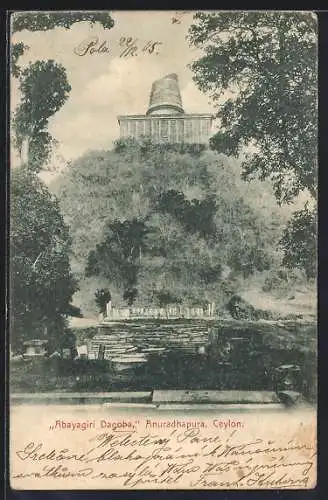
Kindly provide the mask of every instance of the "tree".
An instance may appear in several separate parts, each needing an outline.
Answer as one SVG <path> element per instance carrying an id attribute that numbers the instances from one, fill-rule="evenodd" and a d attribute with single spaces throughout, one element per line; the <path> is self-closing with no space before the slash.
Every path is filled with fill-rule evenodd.
<path id="1" fill-rule="evenodd" d="M 78 12 L 71 11 L 63 12 L 55 12 L 57 11 L 44 13 L 40 12 L 24 12 L 14 13 L 12 23 L 12 31 L 13 33 L 25 30 L 34 31 L 47 31 L 59 27 L 69 29 L 74 24 L 78 22 L 88 22 L 92 25 L 99 22 L 105 29 L 109 29 L 114 26 L 114 22 L 109 13 L 105 11 L 95 12 L 82 11 Z"/>
<path id="2" fill-rule="evenodd" d="M 58 200 L 52 196 L 36 174 L 33 174 L 25 168 L 21 167 L 13 171 L 11 181 L 11 230 L 10 247 L 11 273 L 11 316 L 12 320 L 11 341 L 13 349 L 19 349 L 25 339 L 42 336 L 47 332 L 49 339 L 55 343 L 64 331 L 66 315 L 72 313 L 71 301 L 73 294 L 78 288 L 70 270 L 69 257 L 71 241 L 68 232 L 68 228 L 64 223 L 59 209 Z"/>
<path id="3" fill-rule="evenodd" d="M 86 276 L 103 275 L 117 285 L 123 284 L 123 296 L 124 300 L 133 301 L 136 295 L 132 290 L 137 281 L 137 272 L 144 247 L 144 237 L 147 232 L 144 222 L 134 219 L 131 221 L 126 221 L 122 222 L 118 221 L 109 222 L 106 229 L 103 241 L 93 250 L 89 253 L 86 269 Z"/>
<path id="4" fill-rule="evenodd" d="M 26 157 L 20 168 L 13 171 L 11 187 L 11 281 L 12 331 L 11 341 L 14 348 L 18 348 L 26 337 L 44 334 L 46 330 L 52 340 L 64 333 L 66 315 L 80 315 L 80 311 L 70 303 L 77 286 L 70 269 L 69 256 L 71 245 L 68 228 L 64 223 L 59 208 L 58 200 L 52 196 L 36 175 L 43 168 L 50 156 L 55 141 L 48 131 L 48 121 L 63 105 L 67 100 L 70 88 L 64 67 L 52 60 L 34 62 L 24 69 L 18 65 L 19 58 L 28 48 L 23 42 L 11 44 L 11 70 L 13 77 L 18 78 L 22 98 L 14 114 L 13 125 L 15 136 L 15 145 L 21 153 L 26 149 Z M 114 23 L 108 12 L 52 12 L 46 13 L 30 12 L 12 14 L 12 34 L 25 30 L 32 31 L 45 31 L 59 27 L 68 29 L 76 22 L 87 21 L 91 24 L 99 23 L 106 29 L 110 29 Z"/>
<path id="5" fill-rule="evenodd" d="M 20 74 L 20 69 L 18 65 L 18 60 L 20 56 L 24 54 L 25 50 L 28 49 L 28 46 L 21 42 L 12 45 L 11 50 L 11 69 L 12 75 L 16 78 L 18 78 Z"/>
<path id="6" fill-rule="evenodd" d="M 111 300 L 111 294 L 108 288 L 104 289 L 97 289 L 95 293 L 95 301 L 98 307 L 100 313 L 106 314 L 106 307 L 107 303 Z"/>
<path id="7" fill-rule="evenodd" d="M 203 51 L 203 55 L 191 64 L 195 82 L 202 91 L 209 93 L 218 109 L 216 116 L 221 121 L 221 130 L 210 139 L 212 149 L 231 155 L 236 155 L 246 146 L 251 146 L 254 152 L 247 154 L 243 166 L 243 179 L 251 179 L 257 176 L 261 179 L 271 178 L 278 203 L 289 202 L 306 188 L 312 196 L 316 197 L 317 175 L 317 23 L 315 14 L 308 12 L 219 12 L 215 13 L 197 13 L 189 30 L 190 43 Z M 232 96 L 221 103 L 223 94 L 228 91 L 232 92 Z"/>
<path id="8" fill-rule="evenodd" d="M 128 306 L 131 307 L 133 304 L 138 294 L 138 292 L 137 288 L 129 288 L 125 290 L 123 294 L 123 300 L 127 301 Z"/>
<path id="9" fill-rule="evenodd" d="M 178 297 L 171 293 L 170 291 L 166 290 L 160 290 L 156 292 L 155 291 L 155 296 L 158 303 L 159 307 L 165 307 L 172 304 L 181 304 L 182 302 L 181 298 Z"/>
<path id="10" fill-rule="evenodd" d="M 284 251 L 283 264 L 288 268 L 299 268 L 304 269 L 308 278 L 315 278 L 317 269 L 316 246 L 317 228 L 316 211 L 312 208 L 311 210 L 307 203 L 304 209 L 296 212 L 293 217 L 289 222 L 283 233 L 280 244 Z"/>
<path id="11" fill-rule="evenodd" d="M 47 162 L 56 142 L 47 130 L 49 118 L 61 108 L 67 99 L 71 88 L 67 80 L 66 71 L 64 67 L 52 60 L 44 61 L 37 61 L 23 70 L 19 66 L 18 59 L 29 48 L 23 42 L 11 44 L 11 71 L 13 76 L 19 79 L 19 88 L 22 94 L 21 101 L 14 115 L 13 126 L 15 133 L 15 144 L 20 154 L 22 163 L 27 162 L 32 169 L 37 172 L 41 170 Z M 45 31 L 57 28 L 69 29 L 72 25 L 78 22 L 88 22 L 92 25 L 98 22 L 105 29 L 111 29 L 115 23 L 108 12 L 51 12 L 47 13 L 33 12 L 13 13 L 12 20 L 12 34 L 25 30 L 32 31 Z"/>
<path id="12" fill-rule="evenodd" d="M 22 98 L 14 115 L 13 125 L 15 130 L 15 144 L 21 155 L 24 143 L 27 150 L 27 162 L 29 166 L 33 171 L 38 172 L 47 161 L 51 152 L 53 139 L 47 130 L 49 118 L 55 114 L 63 105 L 67 99 L 71 88 L 67 80 L 66 71 L 64 67 L 51 60 L 46 61 L 38 61 L 30 65 L 21 73 L 19 88 L 22 94 Z"/>
<path id="13" fill-rule="evenodd" d="M 213 222 L 213 217 L 216 211 L 216 202 L 213 196 L 208 197 L 203 200 L 193 199 L 190 201 L 186 199 L 183 193 L 175 190 L 163 191 L 158 198 L 157 207 L 158 211 L 173 215 L 189 230 L 193 232 L 198 232 L 205 236 L 210 236 L 214 234 L 216 230 L 216 228 Z"/>

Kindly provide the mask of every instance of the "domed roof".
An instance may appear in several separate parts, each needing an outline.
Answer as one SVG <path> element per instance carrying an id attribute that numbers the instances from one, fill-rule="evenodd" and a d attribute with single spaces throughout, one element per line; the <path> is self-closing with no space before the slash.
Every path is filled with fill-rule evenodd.
<path id="1" fill-rule="evenodd" d="M 152 85 L 147 115 L 152 114 L 179 114 L 184 113 L 177 74 L 173 73 L 155 81 Z"/>

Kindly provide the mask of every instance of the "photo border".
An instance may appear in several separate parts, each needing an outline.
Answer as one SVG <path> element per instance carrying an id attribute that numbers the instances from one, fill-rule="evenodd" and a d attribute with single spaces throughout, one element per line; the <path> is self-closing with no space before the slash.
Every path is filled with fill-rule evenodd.
<path id="1" fill-rule="evenodd" d="M 319 240 L 318 249 L 319 261 L 318 288 L 319 292 L 318 301 L 319 316 L 318 325 L 318 417 L 320 441 L 318 443 L 318 484 L 313 490 L 248 490 L 236 491 L 218 490 L 214 491 L 202 490 L 173 490 L 169 491 L 151 490 L 118 490 L 72 490 L 56 492 L 55 490 L 35 491 L 12 490 L 9 484 L 8 451 L 9 385 L 9 353 L 8 344 L 9 334 L 8 327 L 9 319 L 8 315 L 9 263 L 9 183 L 10 179 L 9 168 L 10 161 L 9 112 L 9 81 L 8 58 L 9 16 L 11 12 L 27 10 L 50 10 L 45 8 L 29 8 L 23 7 L 1 12 L 1 48 L 5 58 L 6 71 L 2 73 L 2 88 L 6 88 L 6 92 L 2 93 L 1 110 L 3 141 L 5 148 L 5 163 L 1 171 L 1 177 L 2 222 L 1 227 L 4 237 L 1 241 L 5 258 L 5 266 L 3 266 L 3 289 L 5 293 L 0 294 L 3 300 L 2 331 L 7 333 L 1 337 L 2 347 L 2 379 L 5 383 L 5 390 L 1 392 L 4 406 L 3 414 L 5 418 L 2 428 L 4 432 L 5 470 L 6 480 L 4 484 L 5 499 L 25 500 L 39 500 L 94 499 L 125 498 L 130 495 L 142 498 L 147 497 L 151 498 L 155 494 L 158 499 L 167 498 L 173 499 L 182 498 L 187 493 L 192 500 L 200 495 L 204 498 L 220 498 L 224 499 L 251 498 L 265 500 L 266 498 L 312 500 L 323 497 L 322 480 L 321 476 L 325 461 L 320 464 L 327 448 L 324 444 L 324 435 L 326 431 L 324 424 L 328 415 L 321 404 L 328 392 L 324 387 L 326 359 L 321 362 L 321 358 L 328 350 L 328 340 L 324 325 L 324 316 L 322 312 L 326 307 L 326 270 L 328 259 L 328 234 L 325 230 L 325 205 L 326 190 L 325 186 L 326 178 L 325 160 L 328 152 L 328 125 L 328 18 L 328 11 L 320 11 L 316 9 L 304 9 L 318 12 L 319 22 L 319 209 Z M 90 9 L 73 7 L 53 10 L 105 10 L 94 5 Z M 117 8 L 113 6 L 112 10 L 129 10 L 129 6 Z M 201 10 L 194 6 L 189 10 Z M 267 8 L 251 10 L 271 10 Z M 172 10 L 178 10 L 176 6 Z M 223 5 L 220 9 L 225 10 Z"/>

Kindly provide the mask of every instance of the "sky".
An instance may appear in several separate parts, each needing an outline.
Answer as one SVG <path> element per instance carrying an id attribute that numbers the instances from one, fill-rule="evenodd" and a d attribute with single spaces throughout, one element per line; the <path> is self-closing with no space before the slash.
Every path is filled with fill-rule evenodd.
<path id="1" fill-rule="evenodd" d="M 121 114 L 145 114 L 148 106 L 150 89 L 153 81 L 173 72 L 178 74 L 183 104 L 186 113 L 214 111 L 208 97 L 198 90 L 192 80 L 192 71 L 186 66 L 201 54 L 190 46 L 185 38 L 193 17 L 193 12 L 185 12 L 180 17 L 180 23 L 172 23 L 172 18 L 176 16 L 175 11 L 113 11 L 111 13 L 116 25 L 111 30 L 104 30 L 99 24 L 91 26 L 87 23 L 77 23 L 68 30 L 60 28 L 45 32 L 32 32 L 24 31 L 13 35 L 12 42 L 23 42 L 30 47 L 19 60 L 19 64 L 23 67 L 36 60 L 53 59 L 66 67 L 69 82 L 72 88 L 68 99 L 62 108 L 49 121 L 49 131 L 59 143 L 57 162 L 59 166 L 81 155 L 88 150 L 101 149 L 110 149 L 119 135 L 117 116 Z M 102 44 L 108 49 L 102 53 L 80 55 L 85 49 L 89 42 L 97 40 L 96 48 Z M 128 38 L 132 38 L 138 48 L 137 54 L 124 57 L 120 57 Z M 12 111 L 16 107 L 20 97 L 17 87 L 17 82 L 13 78 L 11 89 Z M 142 50 L 149 41 L 160 42 L 152 54 Z M 15 164 L 17 160 L 14 153 L 11 161 Z"/>

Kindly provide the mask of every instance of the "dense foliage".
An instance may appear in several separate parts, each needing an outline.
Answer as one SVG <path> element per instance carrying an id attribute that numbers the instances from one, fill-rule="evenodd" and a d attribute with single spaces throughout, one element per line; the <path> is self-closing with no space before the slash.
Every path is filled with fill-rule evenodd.
<path id="1" fill-rule="evenodd" d="M 97 306 L 100 313 L 104 314 L 106 311 L 106 307 L 107 303 L 111 300 L 111 295 L 109 290 L 107 289 L 97 289 L 95 293 L 95 302 Z"/>
<path id="2" fill-rule="evenodd" d="M 34 31 L 45 31 L 59 27 L 69 29 L 74 24 L 78 22 L 89 22 L 92 26 L 95 22 L 101 24 L 103 28 L 108 29 L 112 28 L 115 23 L 108 12 L 75 12 L 71 11 L 63 12 L 51 12 L 22 12 L 14 14 L 12 22 L 12 29 L 13 33 L 25 30 Z"/>
<path id="3" fill-rule="evenodd" d="M 244 154 L 242 177 L 246 180 L 271 178 L 278 203 L 289 203 L 302 192 L 307 192 L 312 204 L 316 202 L 317 184 L 317 79 L 317 19 L 312 12 L 273 12 L 233 12 L 197 13 L 189 30 L 189 39 L 191 44 L 202 50 L 202 56 L 191 65 L 196 83 L 200 89 L 210 95 L 217 110 L 217 117 L 220 123 L 220 130 L 210 140 L 211 148 L 232 155 Z M 281 247 L 285 253 L 284 264 L 289 267 L 305 269 L 308 276 L 313 276 L 316 263 L 316 252 L 315 207 L 310 217 L 306 208 L 295 213 L 281 241 Z"/>
<path id="4" fill-rule="evenodd" d="M 190 43 L 203 50 L 203 55 L 191 65 L 196 83 L 201 90 L 210 94 L 217 109 L 217 115 L 221 124 L 220 131 L 211 138 L 211 146 L 220 152 L 236 155 L 245 146 L 251 146 L 253 150 L 243 163 L 243 176 L 248 179 L 256 177 L 272 179 L 278 202 L 289 202 L 303 189 L 308 189 L 312 196 L 316 197 L 317 143 L 317 21 L 314 13 L 306 12 L 272 12 L 233 12 L 197 13 L 189 31 Z M 220 102 L 223 92 L 231 91 L 231 97 Z"/>
<path id="5" fill-rule="evenodd" d="M 261 185 L 261 198 L 256 180 L 251 186 L 240 180 L 240 166 L 226 157 L 197 146 L 167 145 L 155 145 L 148 141 L 141 143 L 130 141 L 118 141 L 114 151 L 89 152 L 73 163 L 52 186 L 59 197 L 63 213 L 71 231 L 74 251 L 73 267 L 82 281 L 94 276 L 97 288 L 107 286 L 113 293 L 114 302 L 167 304 L 178 303 L 201 304 L 211 300 L 219 301 L 223 290 L 233 288 L 236 280 L 246 278 L 255 272 L 262 272 L 279 263 L 280 257 L 277 247 L 282 225 L 285 221 L 268 186 Z M 92 296 L 90 281 L 85 281 L 86 293 Z"/>
<path id="6" fill-rule="evenodd" d="M 23 69 L 19 64 L 19 59 L 29 47 L 21 42 L 13 42 L 11 48 L 11 75 L 18 80 L 18 86 L 21 96 L 17 109 L 13 113 L 13 143 L 21 157 L 21 166 L 13 171 L 11 182 L 11 235 L 10 239 L 11 289 L 11 345 L 14 350 L 20 350 L 25 339 L 47 335 L 51 345 L 55 348 L 65 330 L 66 315 L 81 316 L 80 310 L 71 304 L 72 297 L 77 288 L 77 284 L 71 273 L 69 257 L 71 242 L 68 229 L 64 222 L 59 209 L 58 200 L 52 196 L 36 175 L 46 166 L 56 142 L 48 130 L 48 121 L 65 103 L 71 89 L 64 67 L 53 60 L 31 62 Z M 68 29 L 77 22 L 86 21 L 91 24 L 100 23 L 104 29 L 111 29 L 114 23 L 108 12 L 22 12 L 12 14 L 12 34 L 23 31 L 45 31 L 57 28 Z"/>
<path id="7" fill-rule="evenodd" d="M 307 204 L 304 209 L 297 211 L 289 222 L 284 230 L 280 243 L 284 250 L 283 264 L 288 268 L 292 268 L 296 267 L 305 271 L 307 278 L 315 278 L 317 269 L 316 247 L 317 231 L 317 223 L 316 210 L 309 208 Z"/>
<path id="8" fill-rule="evenodd" d="M 19 87 L 22 97 L 20 102 L 14 114 L 13 124 L 15 132 L 15 144 L 20 153 L 24 143 L 28 150 L 26 159 L 30 168 L 34 171 L 41 169 L 47 161 L 51 152 L 53 139 L 47 130 L 49 118 L 61 108 L 67 99 L 71 88 L 67 80 L 66 71 L 64 67 L 51 60 L 46 61 L 37 61 L 29 66 L 21 73 Z"/>
<path id="9" fill-rule="evenodd" d="M 65 324 L 65 315 L 79 313 L 70 303 L 73 295 L 77 288 L 76 283 L 70 271 L 69 255 L 71 242 L 68 231 L 60 212 L 58 202 L 49 192 L 37 176 L 23 168 L 13 170 L 11 181 L 11 236 L 10 240 L 11 282 L 10 290 L 11 296 L 11 319 L 12 323 L 11 336 L 12 349 L 16 350 L 20 348 L 25 339 L 43 337 L 46 333 L 49 339 L 55 343 L 63 332 Z"/>

